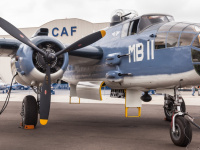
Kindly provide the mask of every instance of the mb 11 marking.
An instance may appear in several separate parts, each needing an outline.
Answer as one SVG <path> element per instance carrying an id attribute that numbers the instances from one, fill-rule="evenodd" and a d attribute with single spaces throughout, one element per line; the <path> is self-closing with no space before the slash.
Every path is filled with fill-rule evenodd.
<path id="1" fill-rule="evenodd" d="M 129 45 L 129 63 L 133 62 L 131 61 L 136 62 L 143 61 L 144 57 L 144 47 L 143 43 L 139 43 L 137 44 Z M 154 40 L 151 40 L 151 44 L 150 43 L 149 39 L 147 42 L 147 49 L 146 47 L 147 53 L 147 60 L 155 59 L 154 58 Z M 149 46 L 151 45 L 151 47 Z"/>

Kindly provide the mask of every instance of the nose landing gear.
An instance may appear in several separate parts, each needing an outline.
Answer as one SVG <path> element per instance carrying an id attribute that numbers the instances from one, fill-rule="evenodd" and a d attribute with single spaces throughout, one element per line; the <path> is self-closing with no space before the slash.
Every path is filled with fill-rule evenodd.
<path id="1" fill-rule="evenodd" d="M 195 123 L 193 118 L 187 113 L 185 113 L 186 109 L 185 107 L 185 103 L 182 97 L 176 88 L 174 91 L 174 96 L 169 95 L 165 94 L 165 100 L 164 111 L 166 116 L 166 120 L 171 121 L 170 134 L 171 139 L 174 144 L 178 146 L 185 147 L 191 142 L 192 138 L 192 130 L 190 122 L 198 128 L 200 129 L 200 126 Z M 187 120 L 185 116 L 189 116 Z"/>
<path id="2" fill-rule="evenodd" d="M 188 120 L 184 118 L 184 115 L 179 115 L 177 112 L 177 117 L 172 120 L 174 120 L 170 129 L 170 135 L 171 139 L 175 145 L 183 147 L 185 147 L 191 142 L 192 138 L 192 129 L 190 124 Z"/>
<path id="3" fill-rule="evenodd" d="M 166 121 L 171 121 L 172 119 L 172 117 L 175 111 L 176 111 L 176 107 L 175 102 L 176 101 L 175 97 L 167 94 L 165 94 L 164 97 L 164 105 L 163 109 L 164 107 L 164 112 L 166 117 Z M 180 106 L 181 112 L 186 112 L 186 108 L 184 100 L 181 96 L 180 99 L 181 99 L 180 102 Z"/>

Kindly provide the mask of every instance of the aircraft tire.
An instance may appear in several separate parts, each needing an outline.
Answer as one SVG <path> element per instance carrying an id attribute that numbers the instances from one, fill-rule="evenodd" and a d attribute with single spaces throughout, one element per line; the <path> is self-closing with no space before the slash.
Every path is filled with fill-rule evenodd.
<path id="1" fill-rule="evenodd" d="M 182 112 L 186 112 L 186 108 L 184 99 L 182 99 L 183 101 L 181 105 L 181 110 Z"/>
<path id="2" fill-rule="evenodd" d="M 174 110 L 173 106 L 174 108 L 174 101 L 170 101 L 168 105 L 168 108 L 164 107 L 164 112 L 166 117 L 166 121 L 171 121 L 173 113 L 173 108 Z"/>
<path id="3" fill-rule="evenodd" d="M 34 125 L 34 128 L 37 124 L 38 118 L 38 108 L 36 100 L 34 96 L 29 95 L 27 96 L 23 99 L 22 106 L 22 124 L 23 126 L 28 125 Z"/>
<path id="4" fill-rule="evenodd" d="M 172 120 L 172 116 L 174 112 L 173 113 L 174 109 L 174 101 L 171 100 L 169 104 L 168 108 L 164 107 L 164 112 L 166 117 L 166 121 L 171 121 Z M 185 104 L 184 99 L 182 99 L 183 101 L 181 105 L 181 110 L 182 112 L 186 112 L 186 108 Z"/>
<path id="5" fill-rule="evenodd" d="M 185 147 L 191 142 L 192 138 L 192 129 L 190 124 L 188 120 L 187 120 L 182 116 L 177 116 L 175 120 L 175 133 L 172 132 L 172 127 L 170 127 L 170 135 L 171 139 L 175 145 L 183 147 Z"/>

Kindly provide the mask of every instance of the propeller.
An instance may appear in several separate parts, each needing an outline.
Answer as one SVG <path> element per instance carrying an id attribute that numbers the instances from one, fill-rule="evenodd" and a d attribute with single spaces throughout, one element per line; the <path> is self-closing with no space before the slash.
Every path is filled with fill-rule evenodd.
<path id="1" fill-rule="evenodd" d="M 44 56 L 44 59 L 46 63 L 46 72 L 42 87 L 42 91 L 40 95 L 40 122 L 42 125 L 46 125 L 48 121 L 49 111 L 50 111 L 51 93 L 51 79 L 50 72 L 51 64 L 56 58 L 57 57 L 67 52 L 69 52 L 82 48 L 91 44 L 97 41 L 106 35 L 106 32 L 103 30 L 93 33 L 75 42 L 66 48 L 56 53 L 55 54 L 47 51 L 46 52 L 40 49 L 34 44 L 18 29 L 10 23 L 2 18 L 0 16 L 0 27 L 12 36 L 14 37 L 23 43 L 31 47 L 33 50 L 38 52 Z"/>
<path id="2" fill-rule="evenodd" d="M 49 112 L 50 108 L 51 96 L 51 84 L 50 69 L 50 64 L 46 64 L 46 73 L 45 78 L 43 82 L 42 91 L 40 97 L 40 122 L 42 125 L 46 125 L 48 121 Z"/>
<path id="3" fill-rule="evenodd" d="M 97 41 L 106 35 L 106 32 L 103 30 L 96 32 L 89 35 L 85 37 L 84 37 L 81 39 L 72 44 L 66 48 L 56 53 L 55 56 L 58 56 L 63 54 L 64 53 L 79 49 L 89 45 Z"/>
<path id="4" fill-rule="evenodd" d="M 34 50 L 42 54 L 43 55 L 47 54 L 46 53 L 40 49 L 29 40 L 22 32 L 10 23 L 2 18 L 0 16 L 0 27 L 12 36 L 14 37 L 23 43 L 29 46 Z"/>

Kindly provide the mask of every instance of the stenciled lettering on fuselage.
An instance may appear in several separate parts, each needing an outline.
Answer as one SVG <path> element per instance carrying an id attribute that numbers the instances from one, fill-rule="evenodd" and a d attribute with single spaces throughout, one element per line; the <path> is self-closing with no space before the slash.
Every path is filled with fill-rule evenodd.
<path id="1" fill-rule="evenodd" d="M 128 47 L 129 53 L 129 63 L 133 62 L 137 62 L 145 60 L 144 59 L 144 50 L 146 49 L 147 53 L 147 60 L 153 60 L 154 58 L 154 40 L 150 40 L 152 41 L 147 41 L 147 48 L 145 48 L 144 47 L 143 43 L 139 43 L 131 45 Z"/>

